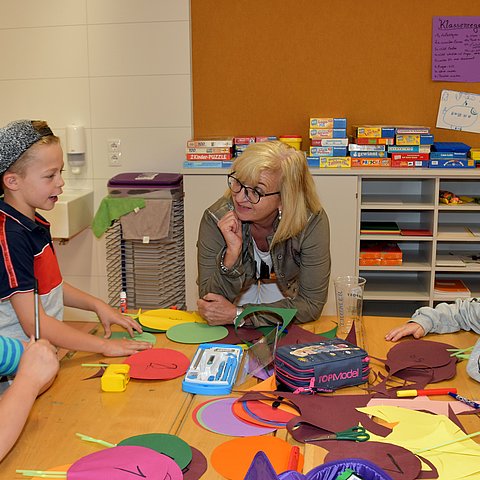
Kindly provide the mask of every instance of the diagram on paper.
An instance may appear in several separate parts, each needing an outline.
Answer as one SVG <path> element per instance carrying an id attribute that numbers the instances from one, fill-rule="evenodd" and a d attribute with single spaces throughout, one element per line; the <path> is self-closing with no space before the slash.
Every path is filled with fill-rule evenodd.
<path id="1" fill-rule="evenodd" d="M 478 133 L 480 133 L 480 95 L 471 93 L 453 91 L 449 90 L 442 90 L 436 126 L 441 128 Z"/>

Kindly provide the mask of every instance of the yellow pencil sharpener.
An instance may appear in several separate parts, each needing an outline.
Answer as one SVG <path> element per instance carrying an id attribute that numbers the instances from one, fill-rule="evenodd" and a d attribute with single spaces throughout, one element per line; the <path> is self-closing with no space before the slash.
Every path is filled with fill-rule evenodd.
<path id="1" fill-rule="evenodd" d="M 130 379 L 129 375 L 130 365 L 126 364 L 110 364 L 106 369 L 101 378 L 101 387 L 103 391 L 108 392 L 118 392 L 125 391 L 128 383 Z"/>

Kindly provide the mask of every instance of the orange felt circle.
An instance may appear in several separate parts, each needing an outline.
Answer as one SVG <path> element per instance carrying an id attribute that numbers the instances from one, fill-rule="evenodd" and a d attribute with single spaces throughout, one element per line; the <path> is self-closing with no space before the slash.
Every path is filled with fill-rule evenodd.
<path id="1" fill-rule="evenodd" d="M 292 447 L 288 442 L 279 438 L 270 436 L 249 436 L 235 439 L 224 443 L 215 448 L 211 456 L 210 460 L 213 467 L 220 475 L 231 480 L 243 480 L 251 464 L 255 455 L 258 451 L 262 451 L 266 454 L 277 474 L 287 470 L 290 454 Z M 302 454 L 300 454 L 298 470 L 301 471 L 304 459 Z"/>
<path id="2" fill-rule="evenodd" d="M 63 465 L 50 468 L 44 471 L 49 472 L 68 472 L 68 470 L 71 466 L 73 464 L 65 464 L 67 465 Z M 43 477 L 32 477 L 31 480 L 43 480 Z M 67 477 L 68 476 L 64 477 L 67 478 Z"/>

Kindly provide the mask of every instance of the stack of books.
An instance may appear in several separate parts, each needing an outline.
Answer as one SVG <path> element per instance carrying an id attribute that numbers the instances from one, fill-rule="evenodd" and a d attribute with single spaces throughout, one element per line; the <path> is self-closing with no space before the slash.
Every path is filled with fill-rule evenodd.
<path id="1" fill-rule="evenodd" d="M 329 168 L 347 168 L 351 166 L 348 152 L 347 119 L 343 117 L 339 118 L 327 117 L 311 117 L 309 125 L 309 130 L 310 146 L 307 158 L 307 162 L 310 167 Z"/>
<path id="2" fill-rule="evenodd" d="M 233 137 L 213 137 L 207 138 L 192 139 L 187 141 L 186 150 L 186 159 L 183 165 L 184 168 L 230 168 L 232 161 Z"/>
<path id="3" fill-rule="evenodd" d="M 378 242 L 362 242 L 360 247 L 359 262 L 359 266 L 398 266 L 403 264 L 403 254 L 397 243 L 391 242 L 380 241 Z"/>
<path id="4" fill-rule="evenodd" d="M 468 298 L 471 296 L 471 292 L 461 279 L 435 279 L 434 288 L 434 293 L 436 297 L 455 298 Z"/>
<path id="5" fill-rule="evenodd" d="M 430 155 L 430 168 L 476 168 L 476 163 L 474 159 L 467 157 L 471 147 L 461 142 L 435 142 L 432 147 L 432 151 Z"/>

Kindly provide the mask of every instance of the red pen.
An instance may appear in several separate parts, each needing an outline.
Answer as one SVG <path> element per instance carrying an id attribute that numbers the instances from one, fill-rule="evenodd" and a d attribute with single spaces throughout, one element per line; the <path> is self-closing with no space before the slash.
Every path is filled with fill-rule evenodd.
<path id="1" fill-rule="evenodd" d="M 419 390 L 415 389 L 405 390 L 397 390 L 397 397 L 409 397 L 418 396 L 441 395 L 446 395 L 450 393 L 457 393 L 457 388 L 440 388 L 438 389 L 431 389 Z"/>
<path id="2" fill-rule="evenodd" d="M 293 470 L 297 471 L 298 467 L 300 452 L 300 450 L 298 446 L 293 446 L 290 452 L 287 468 L 287 470 Z"/>

